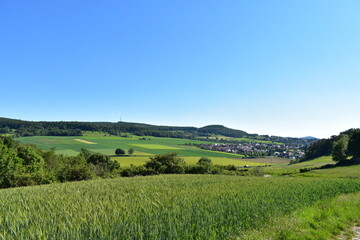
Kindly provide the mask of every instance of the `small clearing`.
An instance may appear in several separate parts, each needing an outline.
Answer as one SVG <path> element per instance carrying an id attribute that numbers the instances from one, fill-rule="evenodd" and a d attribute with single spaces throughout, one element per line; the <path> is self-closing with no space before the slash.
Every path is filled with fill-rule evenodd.
<path id="1" fill-rule="evenodd" d="M 76 141 L 87 144 L 97 144 L 97 143 L 85 140 L 81 139 L 74 139 L 74 141 Z"/>

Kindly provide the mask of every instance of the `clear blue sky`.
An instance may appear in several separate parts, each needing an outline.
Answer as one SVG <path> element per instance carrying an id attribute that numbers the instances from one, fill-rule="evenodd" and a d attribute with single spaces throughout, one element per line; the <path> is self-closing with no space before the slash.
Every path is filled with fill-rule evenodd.
<path id="1" fill-rule="evenodd" d="M 0 116 L 28 120 L 118 121 L 121 115 L 123 121 L 137 122 L 164 125 L 195 126 L 199 127 L 210 124 L 219 124 L 253 133 L 298 137 L 308 136 L 329 137 L 349 128 L 360 128 L 360 1 L 356 0 L 288 0 L 276 1 L 260 0 L 208 1 L 181 0 L 121 1 L 69 0 L 35 1 L 1 0 L 0 5 L 0 69 L 1 94 Z"/>

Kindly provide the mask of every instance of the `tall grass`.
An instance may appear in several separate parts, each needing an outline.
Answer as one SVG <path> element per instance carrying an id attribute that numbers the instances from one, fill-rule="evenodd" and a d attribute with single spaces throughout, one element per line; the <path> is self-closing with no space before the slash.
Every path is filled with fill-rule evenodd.
<path id="1" fill-rule="evenodd" d="M 341 194 L 360 191 L 360 181 L 356 180 L 336 179 L 312 179 L 237 177 L 232 176 L 164 175 L 148 177 L 112 179 L 10 189 L 0 190 L 0 239 L 184 239 L 228 239 L 235 238 L 244 230 L 261 228 L 270 218 L 278 217 L 310 205 L 320 200 L 333 198 Z"/>
<path id="2" fill-rule="evenodd" d="M 353 239 L 354 234 L 351 230 L 351 226 L 360 226 L 360 193 L 355 193 L 338 196 L 339 197 L 325 201 L 321 201 L 315 204 L 293 212 L 289 215 L 284 216 L 277 218 L 272 218 L 268 224 L 260 229 L 245 231 L 241 233 L 240 239 L 248 240 L 259 239 L 276 239 L 297 240 L 308 239 L 306 240 L 333 239 Z"/>

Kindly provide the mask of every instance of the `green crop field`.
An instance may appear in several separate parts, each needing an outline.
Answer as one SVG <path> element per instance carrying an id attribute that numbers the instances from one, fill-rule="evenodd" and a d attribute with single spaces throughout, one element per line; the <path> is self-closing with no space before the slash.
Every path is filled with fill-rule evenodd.
<path id="1" fill-rule="evenodd" d="M 304 177 L 322 177 L 329 178 L 327 177 L 336 178 L 345 178 L 360 179 L 360 165 L 345 166 L 341 166 L 329 168 L 318 169 L 322 166 L 327 165 L 334 165 L 335 163 L 330 156 L 324 156 L 312 160 L 289 165 L 287 164 L 278 164 L 271 166 L 267 167 L 263 167 L 262 170 L 264 174 L 277 175 L 286 175 Z M 300 173 L 300 169 L 312 169 L 311 171 Z"/>
<path id="2" fill-rule="evenodd" d="M 352 166 L 341 166 L 333 168 L 320 169 L 316 169 L 308 172 L 296 174 L 299 176 L 308 177 L 328 177 L 330 176 L 334 178 L 345 178 L 360 179 L 360 165 L 356 165 Z"/>
<path id="3" fill-rule="evenodd" d="M 226 158 L 212 157 L 211 159 L 213 164 L 220 165 L 232 165 L 239 166 L 241 167 L 245 165 L 254 166 L 263 166 L 266 164 L 259 162 L 253 162 L 250 158 L 248 162 L 247 159 Z M 110 158 L 119 162 L 121 167 L 128 167 L 131 165 L 137 166 L 144 165 L 148 160 L 149 162 L 149 156 L 125 156 L 123 157 L 114 157 Z M 184 157 L 185 162 L 188 164 L 192 165 L 197 163 L 199 159 L 199 157 Z"/>
<path id="4" fill-rule="evenodd" d="M 204 156 L 212 159 L 215 164 L 224 165 L 232 164 L 236 166 L 241 166 L 245 165 L 256 166 L 269 164 L 288 163 L 290 160 L 275 158 L 247 159 L 240 159 L 242 155 L 200 149 L 192 146 L 186 146 L 187 143 L 204 143 L 204 141 L 198 141 L 186 139 L 147 137 L 143 141 L 143 137 L 135 136 L 126 137 L 106 136 L 100 133 L 87 134 L 87 136 L 77 137 L 51 137 L 47 136 L 25 137 L 18 138 L 19 141 L 26 144 L 35 144 L 44 150 L 48 150 L 54 147 L 58 153 L 69 155 L 76 155 L 80 152 L 81 148 L 86 148 L 94 152 L 98 152 L 113 156 L 116 148 L 121 148 L 126 151 L 132 147 L 135 151 L 133 156 L 121 157 L 112 157 L 120 162 L 121 166 L 140 165 L 144 164 L 149 158 L 149 156 L 171 152 L 177 152 L 179 156 L 184 157 L 187 163 L 191 164 L 196 163 L 199 158 Z"/>
<path id="5" fill-rule="evenodd" d="M 58 184 L 0 190 L 0 238 L 5 239 L 164 239 L 241 239 L 246 238 L 249 231 L 260 231 L 266 226 L 277 219 L 286 217 L 295 212 L 299 213 L 320 201 L 327 202 L 341 195 L 360 191 L 360 181 L 347 179 L 286 178 L 282 177 L 265 178 L 207 175 L 164 175 L 160 176 L 133 178 L 122 178 Z M 339 227 L 342 220 L 339 217 L 338 222 Z"/>
<path id="6" fill-rule="evenodd" d="M 208 137 L 204 137 L 204 139 L 216 139 L 233 141 L 244 142 L 253 142 L 269 144 L 273 144 L 282 145 L 283 143 L 278 142 L 274 142 L 270 141 L 257 139 L 247 138 L 239 138 L 227 137 L 219 135 L 218 136 Z"/>
<path id="7" fill-rule="evenodd" d="M 164 145 L 154 144 L 131 144 L 131 146 L 143 148 L 150 149 L 157 149 L 174 150 L 181 150 L 181 148 L 173 147 Z"/>
<path id="8" fill-rule="evenodd" d="M 282 175 L 289 174 L 296 174 L 300 172 L 300 169 L 307 168 L 314 168 L 322 166 L 328 164 L 332 164 L 336 163 L 332 160 L 331 156 L 325 156 L 316 159 L 299 163 L 295 164 L 288 165 L 288 163 L 283 163 L 279 162 L 279 164 L 274 164 L 273 166 L 269 167 L 263 168 L 263 171 L 268 174 Z"/>
<path id="9" fill-rule="evenodd" d="M 235 140 L 241 142 L 255 142 L 269 144 L 274 144 L 281 145 L 284 144 L 279 142 L 275 142 L 264 140 L 255 139 L 245 138 L 231 138 L 231 140 Z"/>

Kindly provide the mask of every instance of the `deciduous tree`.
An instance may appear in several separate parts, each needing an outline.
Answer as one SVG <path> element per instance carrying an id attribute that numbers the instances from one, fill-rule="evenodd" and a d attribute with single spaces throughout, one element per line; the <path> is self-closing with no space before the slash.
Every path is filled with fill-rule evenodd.
<path id="1" fill-rule="evenodd" d="M 116 156 L 117 155 L 121 155 L 125 154 L 125 151 L 123 149 L 119 148 L 118 147 L 115 151 Z"/>
<path id="2" fill-rule="evenodd" d="M 128 154 L 131 155 L 134 153 L 134 149 L 132 148 L 131 147 L 128 151 Z"/>
<path id="3" fill-rule="evenodd" d="M 337 162 L 341 162 L 346 160 L 348 155 L 347 154 L 348 145 L 349 141 L 349 136 L 346 134 L 344 134 L 340 136 L 340 138 L 336 141 L 335 141 L 333 145 L 332 156 L 333 160 Z"/>

